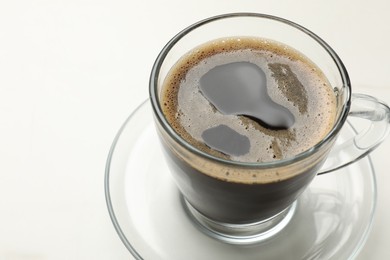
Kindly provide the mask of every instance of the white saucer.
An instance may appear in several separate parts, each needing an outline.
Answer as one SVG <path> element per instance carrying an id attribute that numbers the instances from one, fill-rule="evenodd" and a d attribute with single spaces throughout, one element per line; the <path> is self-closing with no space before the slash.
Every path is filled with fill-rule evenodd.
<path id="1" fill-rule="evenodd" d="M 187 216 L 178 190 L 173 182 L 165 162 L 154 127 L 151 106 L 147 100 L 127 119 L 114 140 L 107 162 L 105 178 L 105 189 L 108 208 L 114 227 L 126 247 L 136 259 L 168 259 L 172 260 L 237 259 L 243 260 L 252 259 L 350 259 L 355 257 L 363 246 L 369 233 L 376 204 L 376 187 L 374 170 L 369 156 L 340 170 L 317 177 L 297 202 L 297 209 L 291 221 L 279 234 L 260 244 L 244 246 L 226 244 L 213 239 L 200 232 Z M 353 133 L 353 126 L 346 124 L 339 139 L 344 140 Z"/>

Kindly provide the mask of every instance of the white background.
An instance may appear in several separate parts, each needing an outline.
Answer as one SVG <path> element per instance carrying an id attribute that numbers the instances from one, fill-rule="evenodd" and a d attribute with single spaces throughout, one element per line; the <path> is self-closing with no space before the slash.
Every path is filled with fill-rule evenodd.
<path id="1" fill-rule="evenodd" d="M 194 22 L 209 16 L 229 12 L 246 11 L 272 14 L 292 20 L 314 31 L 332 46 L 341 57 L 349 71 L 354 91 L 372 94 L 390 104 L 390 2 L 386 0 L 349 0 L 305 1 L 217 0 L 180 1 L 176 0 L 153 1 L 109 0 L 20 0 L 12 1 L 0 0 L 0 259 L 132 259 L 120 241 L 113 227 L 106 208 L 103 183 L 106 158 L 112 141 L 119 127 L 136 106 L 148 96 L 148 76 L 155 58 L 162 47 L 175 33 Z M 379 194 L 377 212 L 373 229 L 359 259 L 390 259 L 390 188 L 389 163 L 390 141 L 388 140 L 372 154 L 377 174 Z"/>

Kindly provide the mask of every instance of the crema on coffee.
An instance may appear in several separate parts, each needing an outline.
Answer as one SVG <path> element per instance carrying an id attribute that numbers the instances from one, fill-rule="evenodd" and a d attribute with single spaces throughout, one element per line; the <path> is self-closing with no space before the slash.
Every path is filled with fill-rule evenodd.
<path id="1" fill-rule="evenodd" d="M 169 123 L 184 140 L 200 150 L 215 156 L 239 162 L 268 162 L 292 157 L 309 149 L 323 139 L 333 127 L 336 114 L 336 97 L 328 81 L 318 67 L 301 53 L 283 44 L 261 38 L 235 37 L 218 39 L 204 44 L 192 50 L 182 57 L 170 70 L 164 82 L 160 102 L 165 116 Z"/>

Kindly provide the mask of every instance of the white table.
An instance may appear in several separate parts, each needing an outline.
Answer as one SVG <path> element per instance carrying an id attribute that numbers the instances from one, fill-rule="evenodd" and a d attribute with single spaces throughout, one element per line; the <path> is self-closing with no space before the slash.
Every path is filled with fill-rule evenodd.
<path id="1" fill-rule="evenodd" d="M 135 107 L 148 96 L 148 77 L 153 62 L 163 45 L 179 30 L 196 21 L 217 14 L 241 11 L 259 12 L 281 16 L 299 23 L 314 31 L 329 43 L 342 58 L 349 71 L 355 92 L 368 93 L 390 103 L 390 4 L 387 0 L 359 1 L 308 1 L 260 1 L 206 0 L 190 1 L 168 0 L 164 1 L 86 0 L 28 0 L 0 1 L 0 230 L 0 259 L 132 259 L 117 236 L 106 209 L 103 181 L 105 164 L 109 148 L 118 128 Z M 390 259 L 390 200 L 388 155 L 390 151 L 390 140 L 386 140 L 372 155 L 377 174 L 379 195 L 377 212 L 373 229 L 358 259 Z"/>

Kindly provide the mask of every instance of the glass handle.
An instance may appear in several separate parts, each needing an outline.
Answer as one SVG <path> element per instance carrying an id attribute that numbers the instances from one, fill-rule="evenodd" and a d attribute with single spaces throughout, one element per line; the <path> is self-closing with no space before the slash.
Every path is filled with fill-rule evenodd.
<path id="1" fill-rule="evenodd" d="M 329 155 L 324 165 L 321 169 L 318 175 L 330 172 L 339 169 L 352 163 L 362 158 L 375 149 L 378 145 L 384 141 L 389 132 L 390 114 L 390 109 L 388 106 L 372 96 L 361 94 L 352 94 L 352 103 L 349 116 L 368 120 L 371 122 L 368 128 L 358 133 L 353 137 L 340 144 L 336 143 Z"/>

